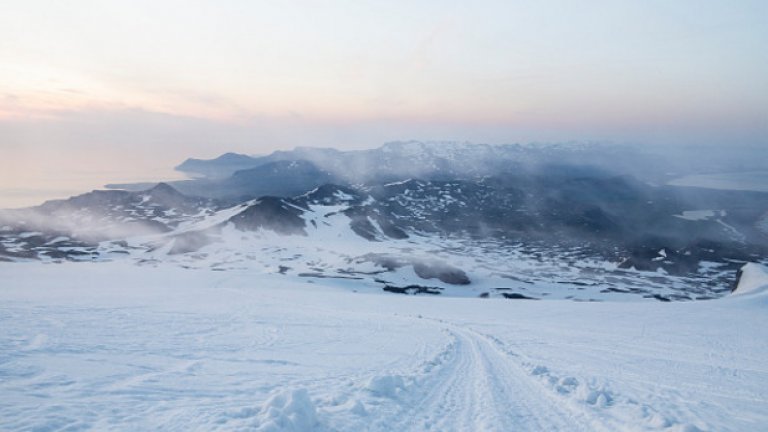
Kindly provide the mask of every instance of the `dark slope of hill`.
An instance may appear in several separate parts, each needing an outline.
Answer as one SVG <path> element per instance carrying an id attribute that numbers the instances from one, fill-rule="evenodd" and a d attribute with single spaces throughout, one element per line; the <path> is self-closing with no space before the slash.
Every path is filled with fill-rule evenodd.
<path id="1" fill-rule="evenodd" d="M 216 158 L 209 160 L 196 159 L 192 158 L 186 160 L 174 169 L 188 174 L 194 177 L 200 177 L 212 179 L 229 177 L 233 173 L 240 170 L 252 168 L 260 165 L 254 162 L 258 159 L 245 155 L 233 153 L 226 153 Z"/>

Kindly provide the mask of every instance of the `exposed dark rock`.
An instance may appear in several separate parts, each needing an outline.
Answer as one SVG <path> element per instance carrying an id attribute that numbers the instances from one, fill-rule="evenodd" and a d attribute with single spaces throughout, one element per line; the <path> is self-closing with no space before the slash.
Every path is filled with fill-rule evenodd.
<path id="1" fill-rule="evenodd" d="M 383 289 L 384 291 L 402 294 L 431 294 L 435 295 L 440 294 L 442 289 L 437 287 L 429 287 L 417 285 L 409 285 L 404 287 L 400 287 L 387 285 Z"/>
<path id="2" fill-rule="evenodd" d="M 368 254 L 360 258 L 369 261 L 390 271 L 409 265 L 412 265 L 416 274 L 423 279 L 431 279 L 436 278 L 445 283 L 456 285 L 466 285 L 472 283 L 463 270 L 440 261 L 434 260 L 427 261 L 408 257 L 400 257 L 384 254 Z"/>
<path id="3" fill-rule="evenodd" d="M 506 293 L 502 293 L 502 296 L 508 299 L 521 299 L 538 300 L 537 298 L 525 296 L 525 295 L 517 293 L 508 293 L 504 292 Z"/>
<path id="4" fill-rule="evenodd" d="M 768 209 L 768 193 L 723 191 L 650 185 L 644 181 L 611 172 L 618 156 L 607 149 L 529 148 L 514 146 L 429 145 L 415 142 L 391 143 L 378 149 L 353 152 L 306 148 L 259 157 L 229 154 L 212 161 L 189 160 L 178 168 L 211 178 L 159 184 L 143 191 L 98 191 L 20 211 L 0 212 L 0 254 L 8 259 L 47 257 L 81 259 L 95 252 L 85 246 L 106 240 L 120 240 L 137 235 L 167 233 L 195 216 L 221 208 L 221 202 L 188 196 L 197 191 L 235 203 L 273 193 L 286 198 L 264 197 L 230 220 L 238 230 L 270 230 L 282 234 L 305 235 L 313 230 L 302 217 L 311 205 L 345 205 L 345 209 L 333 209 L 349 217 L 351 230 L 372 242 L 422 236 L 475 239 L 497 243 L 501 249 L 513 245 L 528 256 L 543 262 L 550 260 L 549 251 L 578 247 L 589 251 L 561 263 L 569 267 L 583 257 L 622 261 L 619 268 L 659 272 L 642 276 L 652 287 L 633 287 L 621 271 L 605 278 L 610 290 L 649 295 L 670 280 L 666 273 L 693 279 L 706 274 L 719 280 L 686 293 L 664 295 L 664 299 L 679 300 L 721 293 L 742 262 L 764 260 L 768 255 L 768 236 L 756 226 Z M 388 271 L 410 265 L 419 277 L 458 285 L 471 283 L 465 272 L 443 262 L 408 257 L 409 251 L 402 254 L 367 258 Z M 194 252 L 217 238 L 215 233 L 184 233 L 175 238 L 171 253 Z M 538 274 L 520 282 L 531 284 L 538 280 L 556 281 L 582 288 L 586 286 L 551 274 Z M 683 211 L 713 209 L 713 215 L 690 221 Z M 637 174 L 631 163 L 619 171 Z M 719 263 L 715 277 L 711 268 L 705 261 Z M 311 222 L 318 227 L 323 223 L 321 216 Z M 49 244 L 60 235 L 68 239 Z"/>
<path id="5" fill-rule="evenodd" d="M 736 272 L 736 274 L 732 284 L 730 288 L 730 292 L 735 292 L 738 287 L 740 282 L 743 275 L 743 269 L 741 266 Z"/>
<path id="6" fill-rule="evenodd" d="M 416 274 L 423 279 L 429 279 L 436 278 L 445 283 L 456 285 L 466 285 L 472 283 L 465 272 L 460 269 L 438 261 L 432 261 L 428 262 L 420 261 L 418 262 L 414 262 L 413 266 Z"/>
<path id="7" fill-rule="evenodd" d="M 333 275 L 328 275 L 321 273 L 301 272 L 303 273 L 298 273 L 299 277 L 322 278 L 333 279 L 343 279 L 358 280 L 362 280 L 362 277 L 345 276 Z"/>
<path id="8" fill-rule="evenodd" d="M 280 198 L 272 197 L 263 197 L 255 203 L 251 205 L 245 210 L 229 219 L 237 229 L 244 231 L 255 231 L 259 229 L 264 229 L 273 231 L 279 234 L 288 235 L 307 235 L 305 229 L 306 225 L 304 219 L 300 218 L 304 210 L 300 209 Z"/>
<path id="9" fill-rule="evenodd" d="M 351 219 L 350 226 L 353 231 L 360 236 L 371 241 L 376 241 L 378 236 L 382 234 L 388 238 L 397 239 L 403 239 L 408 238 L 407 234 L 393 222 L 392 218 L 384 216 L 376 209 L 366 206 L 361 206 L 357 207 L 351 207 L 343 212 Z M 376 222 L 379 228 L 374 227 L 372 221 Z"/>

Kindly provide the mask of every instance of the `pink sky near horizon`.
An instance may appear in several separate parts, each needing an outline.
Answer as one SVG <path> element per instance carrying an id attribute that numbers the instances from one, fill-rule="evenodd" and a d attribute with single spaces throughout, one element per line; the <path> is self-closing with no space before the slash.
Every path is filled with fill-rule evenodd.
<path id="1" fill-rule="evenodd" d="M 539 2 L 489 0 L 472 3 L 430 0 L 408 3 L 365 1 L 268 1 L 138 0 L 94 1 L 10 0 L 0 17 L 0 207 L 22 200 L 27 190 L 53 190 L 67 178 L 89 178 L 66 191 L 101 182 L 175 175 L 170 169 L 186 157 L 213 157 L 223 152 L 264 153 L 300 145 L 367 149 L 395 139 L 452 140 L 497 143 L 544 141 L 617 141 L 653 145 L 697 144 L 768 144 L 768 3 L 754 0 L 586 2 L 547 0 Z"/>

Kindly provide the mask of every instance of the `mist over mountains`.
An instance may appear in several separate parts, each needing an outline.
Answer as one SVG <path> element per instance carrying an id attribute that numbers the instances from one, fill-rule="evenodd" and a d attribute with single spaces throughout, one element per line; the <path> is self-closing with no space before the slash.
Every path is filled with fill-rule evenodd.
<path id="1" fill-rule="evenodd" d="M 283 274 L 307 278 L 319 277 L 364 278 L 393 292 L 438 293 L 456 284 L 468 286 L 463 295 L 521 295 L 525 297 L 559 294 L 589 300 L 605 293 L 635 293 L 649 298 L 686 299 L 714 297 L 729 289 L 740 263 L 768 258 L 768 193 L 668 186 L 666 180 L 679 173 L 679 162 L 628 147 L 596 145 L 499 146 L 452 143 L 399 142 L 364 151 L 303 148 L 256 157 L 228 153 L 211 160 L 188 159 L 176 168 L 195 178 L 171 183 L 122 185 L 125 190 L 95 191 L 65 200 L 51 201 L 35 208 L 0 212 L 0 260 L 113 259 L 120 256 L 138 260 L 214 260 L 217 264 L 255 265 L 244 251 L 258 246 L 274 255 L 270 258 L 250 258 Z M 302 250 L 271 249 L 289 238 Z M 385 276 L 401 273 L 405 267 L 413 271 L 396 281 Z M 518 263 L 493 264 L 513 254 Z M 708 288 L 690 293 L 704 278 Z M 547 264 L 537 272 L 531 263 Z M 689 173 L 702 168 L 689 163 Z M 280 260 L 303 262 L 288 266 Z M 580 274 L 564 277 L 575 268 Z M 576 262 L 591 262 L 581 268 Z"/>
<path id="2" fill-rule="evenodd" d="M 277 151 L 267 156 L 255 157 L 232 154 L 225 154 L 213 160 L 188 159 L 175 168 L 193 177 L 200 177 L 210 182 L 174 182 L 182 191 L 202 195 L 208 195 L 208 188 L 220 184 L 230 190 L 232 194 L 242 191 L 248 193 L 247 186 L 268 181 L 257 182 L 279 171 L 292 170 L 295 177 L 316 178 L 315 186 L 328 182 L 347 185 L 362 185 L 386 183 L 409 179 L 434 180 L 477 180 L 485 177 L 514 175 L 525 177 L 541 175 L 553 177 L 572 176 L 584 171 L 593 176 L 618 172 L 631 174 L 638 166 L 638 162 L 645 166 L 659 167 L 661 161 L 627 148 L 596 145 L 564 144 L 540 146 L 506 145 L 488 145 L 452 142 L 392 142 L 371 150 L 343 151 L 332 149 L 299 147 L 291 151 Z"/>
<path id="3" fill-rule="evenodd" d="M 731 172 L 768 170 L 768 160 L 760 156 L 761 149 L 741 146 L 730 150 L 698 146 L 665 148 L 597 143 L 572 143 L 528 145 L 515 144 L 505 145 L 474 144 L 463 142 L 434 142 L 406 141 L 388 143 L 375 149 L 346 151 L 330 148 L 300 147 L 287 151 L 277 151 L 264 156 L 251 156 L 227 152 L 214 159 L 188 159 L 174 168 L 193 179 L 168 182 L 184 194 L 237 201 L 262 195 L 294 195 L 326 183 L 345 185 L 370 185 L 409 179 L 432 180 L 477 180 L 488 177 L 548 178 L 630 176 L 647 183 L 660 184 L 688 175 Z M 107 185 L 116 189 L 139 190 L 150 188 L 153 183 Z"/>

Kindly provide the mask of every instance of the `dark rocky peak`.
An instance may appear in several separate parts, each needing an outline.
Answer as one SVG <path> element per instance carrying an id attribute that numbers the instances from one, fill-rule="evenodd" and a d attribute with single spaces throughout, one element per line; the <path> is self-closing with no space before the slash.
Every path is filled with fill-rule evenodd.
<path id="1" fill-rule="evenodd" d="M 305 230 L 306 224 L 304 220 L 301 216 L 305 210 L 297 204 L 281 198 L 268 196 L 261 198 L 251 205 L 245 210 L 229 219 L 229 222 L 233 223 L 236 228 L 242 231 L 256 231 L 260 229 L 270 230 L 283 235 L 307 235 Z"/>
<path id="2" fill-rule="evenodd" d="M 164 182 L 160 182 L 155 186 L 149 189 L 145 192 L 153 196 L 184 196 L 183 194 L 169 184 Z"/>
<path id="3" fill-rule="evenodd" d="M 153 205 L 162 207 L 168 209 L 175 209 L 184 212 L 194 211 L 202 206 L 215 207 L 214 203 L 203 199 L 188 196 L 183 194 L 167 183 L 159 183 L 152 188 L 142 192 L 138 192 L 134 193 L 136 205 Z"/>
<path id="4" fill-rule="evenodd" d="M 159 183 L 150 189 L 135 192 L 120 190 L 96 190 L 64 200 L 49 201 L 36 208 L 42 212 L 59 213 L 67 211 L 85 211 L 105 214 L 128 211 L 151 207 L 163 210 L 173 209 L 181 213 L 188 212 L 197 213 L 201 207 L 216 208 L 214 201 L 184 195 L 168 183 Z"/>

